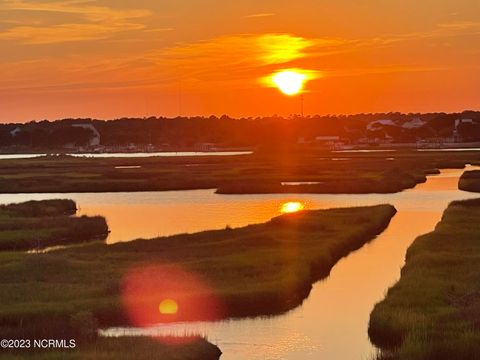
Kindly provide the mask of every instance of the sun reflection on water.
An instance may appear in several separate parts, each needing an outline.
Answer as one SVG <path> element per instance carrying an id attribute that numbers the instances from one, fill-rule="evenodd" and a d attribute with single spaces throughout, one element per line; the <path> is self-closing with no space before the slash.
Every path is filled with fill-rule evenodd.
<path id="1" fill-rule="evenodd" d="M 178 306 L 177 302 L 171 299 L 164 299 L 159 305 L 159 311 L 161 314 L 172 315 L 177 313 L 178 311 Z"/>
<path id="2" fill-rule="evenodd" d="M 301 211 L 305 209 L 305 204 L 301 202 L 286 202 L 282 204 L 280 208 L 280 211 L 282 214 L 293 213 Z"/>

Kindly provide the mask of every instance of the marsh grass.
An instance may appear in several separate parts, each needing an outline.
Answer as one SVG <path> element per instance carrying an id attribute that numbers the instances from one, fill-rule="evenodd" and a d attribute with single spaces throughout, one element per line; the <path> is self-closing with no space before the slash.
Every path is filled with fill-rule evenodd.
<path id="1" fill-rule="evenodd" d="M 33 201 L 29 201 L 21 203 L 15 203 L 3 205 L 0 205 L 0 214 L 7 214 L 13 217 L 38 217 L 70 215 L 74 215 L 77 211 L 76 204 L 73 200 L 65 199 L 51 199 L 53 200 Z"/>
<path id="2" fill-rule="evenodd" d="M 121 281 L 129 270 L 143 264 L 163 264 L 174 265 L 202 277 L 214 291 L 225 307 L 220 318 L 231 317 L 277 314 L 291 309 L 300 304 L 310 291 L 313 282 L 326 276 L 334 264 L 342 257 L 357 249 L 386 228 L 395 210 L 390 204 L 378 206 L 310 211 L 279 216 L 266 223 L 226 230 L 219 230 L 111 245 L 91 244 L 44 254 L 31 255 L 17 252 L 0 252 L 0 334 L 6 336 L 29 337 L 67 335 L 78 336 L 86 330 L 73 326 L 80 313 L 90 312 L 93 322 L 100 326 L 123 325 L 130 324 L 121 302 Z M 198 318 L 183 319 L 179 316 L 176 320 L 203 320 L 200 313 Z"/>
<path id="3" fill-rule="evenodd" d="M 459 183 L 459 189 L 466 191 L 475 192 L 480 192 L 480 171 L 476 170 L 474 171 L 468 171 L 464 172 L 461 177 Z"/>
<path id="4" fill-rule="evenodd" d="M 99 216 L 91 217 L 84 216 L 78 217 L 72 216 L 76 211 L 76 204 L 71 200 L 43 200 L 41 201 L 29 201 L 24 203 L 4 205 L 0 206 L 0 250 L 23 250 L 38 249 L 56 245 L 64 245 L 100 239 L 104 239 L 108 233 L 108 227 L 104 218 Z"/>
<path id="5" fill-rule="evenodd" d="M 205 340 L 201 338 L 193 338 L 185 344 L 168 344 L 168 339 L 158 339 L 134 337 L 110 338 L 104 338 L 98 337 L 94 341 L 84 344 L 80 344 L 74 349 L 38 351 L 29 350 L 12 352 L 2 351 L 2 360 L 22 360 L 27 357 L 34 360 L 129 360 L 133 359 L 140 360 L 218 360 L 221 354 L 221 352 L 218 347 L 209 343 Z"/>
<path id="6" fill-rule="evenodd" d="M 200 189 L 216 189 L 222 194 L 258 193 L 391 193 L 400 191 L 425 181 L 425 175 L 437 171 L 436 169 L 452 167 L 461 168 L 467 163 L 479 164 L 478 154 L 474 152 L 432 152 L 400 151 L 387 155 L 380 153 L 350 153 L 345 161 L 332 161 L 340 154 L 317 150 L 301 151 L 280 152 L 258 153 L 243 156 L 201 157 L 176 157 L 131 158 L 127 159 L 109 158 L 97 159 L 49 156 L 32 159 L 1 160 L 0 175 L 0 193 L 35 192 L 53 192 L 58 193 L 81 192 L 153 191 Z M 282 186 L 282 182 L 319 182 L 321 185 L 286 185 Z M 132 170 L 127 166 L 141 166 Z M 393 161 L 386 160 L 391 156 L 395 157 Z"/>
<path id="7" fill-rule="evenodd" d="M 431 233 L 418 237 L 408 250 L 405 265 L 401 272 L 401 279 L 388 292 L 385 299 L 375 306 L 370 318 L 369 333 L 371 339 L 376 345 L 390 351 L 378 358 L 385 359 L 428 360 L 459 359 L 465 360 L 480 359 L 480 199 L 453 202 L 446 210 L 441 221 Z"/>

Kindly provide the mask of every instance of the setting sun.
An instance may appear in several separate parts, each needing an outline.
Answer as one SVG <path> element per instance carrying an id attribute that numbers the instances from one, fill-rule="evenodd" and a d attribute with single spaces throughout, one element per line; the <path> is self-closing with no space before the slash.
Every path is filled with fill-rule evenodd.
<path id="1" fill-rule="evenodd" d="M 170 299 L 164 299 L 159 305 L 159 311 L 161 314 L 168 315 L 173 315 L 177 313 L 178 311 L 178 305 L 174 300 Z"/>
<path id="2" fill-rule="evenodd" d="M 293 213 L 298 212 L 304 210 L 305 206 L 303 203 L 299 202 L 287 202 L 281 205 L 280 212 L 284 214 L 289 213 Z"/>
<path id="3" fill-rule="evenodd" d="M 282 93 L 290 96 L 298 94 L 302 89 L 306 80 L 306 75 L 292 70 L 286 70 L 278 73 L 273 76 L 272 80 Z"/>

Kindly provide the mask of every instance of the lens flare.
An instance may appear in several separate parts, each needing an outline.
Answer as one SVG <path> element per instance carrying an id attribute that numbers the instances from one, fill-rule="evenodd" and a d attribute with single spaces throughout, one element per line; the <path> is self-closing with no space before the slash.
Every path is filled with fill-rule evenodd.
<path id="1" fill-rule="evenodd" d="M 283 214 L 293 213 L 301 211 L 305 209 L 305 205 L 301 202 L 286 202 L 281 205 L 280 212 Z"/>
<path id="2" fill-rule="evenodd" d="M 189 321 L 207 321 L 221 319 L 224 315 L 224 308 L 222 300 L 204 278 L 188 269 L 173 265 L 147 264 L 132 268 L 124 277 L 121 289 L 124 308 L 132 326 L 147 328 L 157 325 L 169 323 Z M 170 343 L 177 342 L 189 342 L 193 340 L 189 336 L 181 339 L 155 338 L 159 341 Z"/>

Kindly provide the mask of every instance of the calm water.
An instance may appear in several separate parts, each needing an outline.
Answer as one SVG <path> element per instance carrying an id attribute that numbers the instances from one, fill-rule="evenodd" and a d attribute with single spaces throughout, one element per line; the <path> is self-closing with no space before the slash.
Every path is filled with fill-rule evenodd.
<path id="1" fill-rule="evenodd" d="M 106 158 L 129 158 L 160 157 L 175 157 L 198 156 L 224 156 L 243 155 L 247 155 L 253 153 L 250 151 L 226 151 L 222 152 L 149 152 L 127 153 L 76 153 L 66 154 L 76 157 Z M 0 154 L 0 160 L 5 159 L 25 159 L 45 156 L 48 154 Z"/>
<path id="2" fill-rule="evenodd" d="M 383 203 L 394 204 L 398 211 L 387 230 L 370 243 L 340 261 L 333 269 L 328 278 L 315 284 L 310 295 L 301 306 L 284 315 L 268 318 L 263 318 L 168 325 L 149 329 L 109 329 L 105 334 L 110 336 L 155 334 L 162 335 L 202 334 L 223 350 L 222 360 L 331 360 L 368 359 L 375 350 L 368 340 L 367 331 L 369 315 L 375 303 L 382 299 L 386 291 L 398 278 L 407 248 L 417 236 L 432 230 L 450 201 L 475 197 L 480 195 L 463 192 L 457 189 L 458 178 L 464 170 L 445 170 L 439 175 L 429 177 L 427 183 L 419 185 L 414 189 L 395 194 L 339 195 L 216 195 L 213 190 L 131 193 L 73 194 L 28 194 L 0 195 L 0 203 L 17 202 L 29 199 L 72 198 L 78 202 L 81 214 L 100 214 L 105 215 L 112 231 L 108 239 L 109 243 L 141 237 L 147 238 L 155 236 L 242 225 L 265 221 L 278 214 L 282 203 L 292 201 L 304 202 L 307 209 L 368 205 Z"/>

